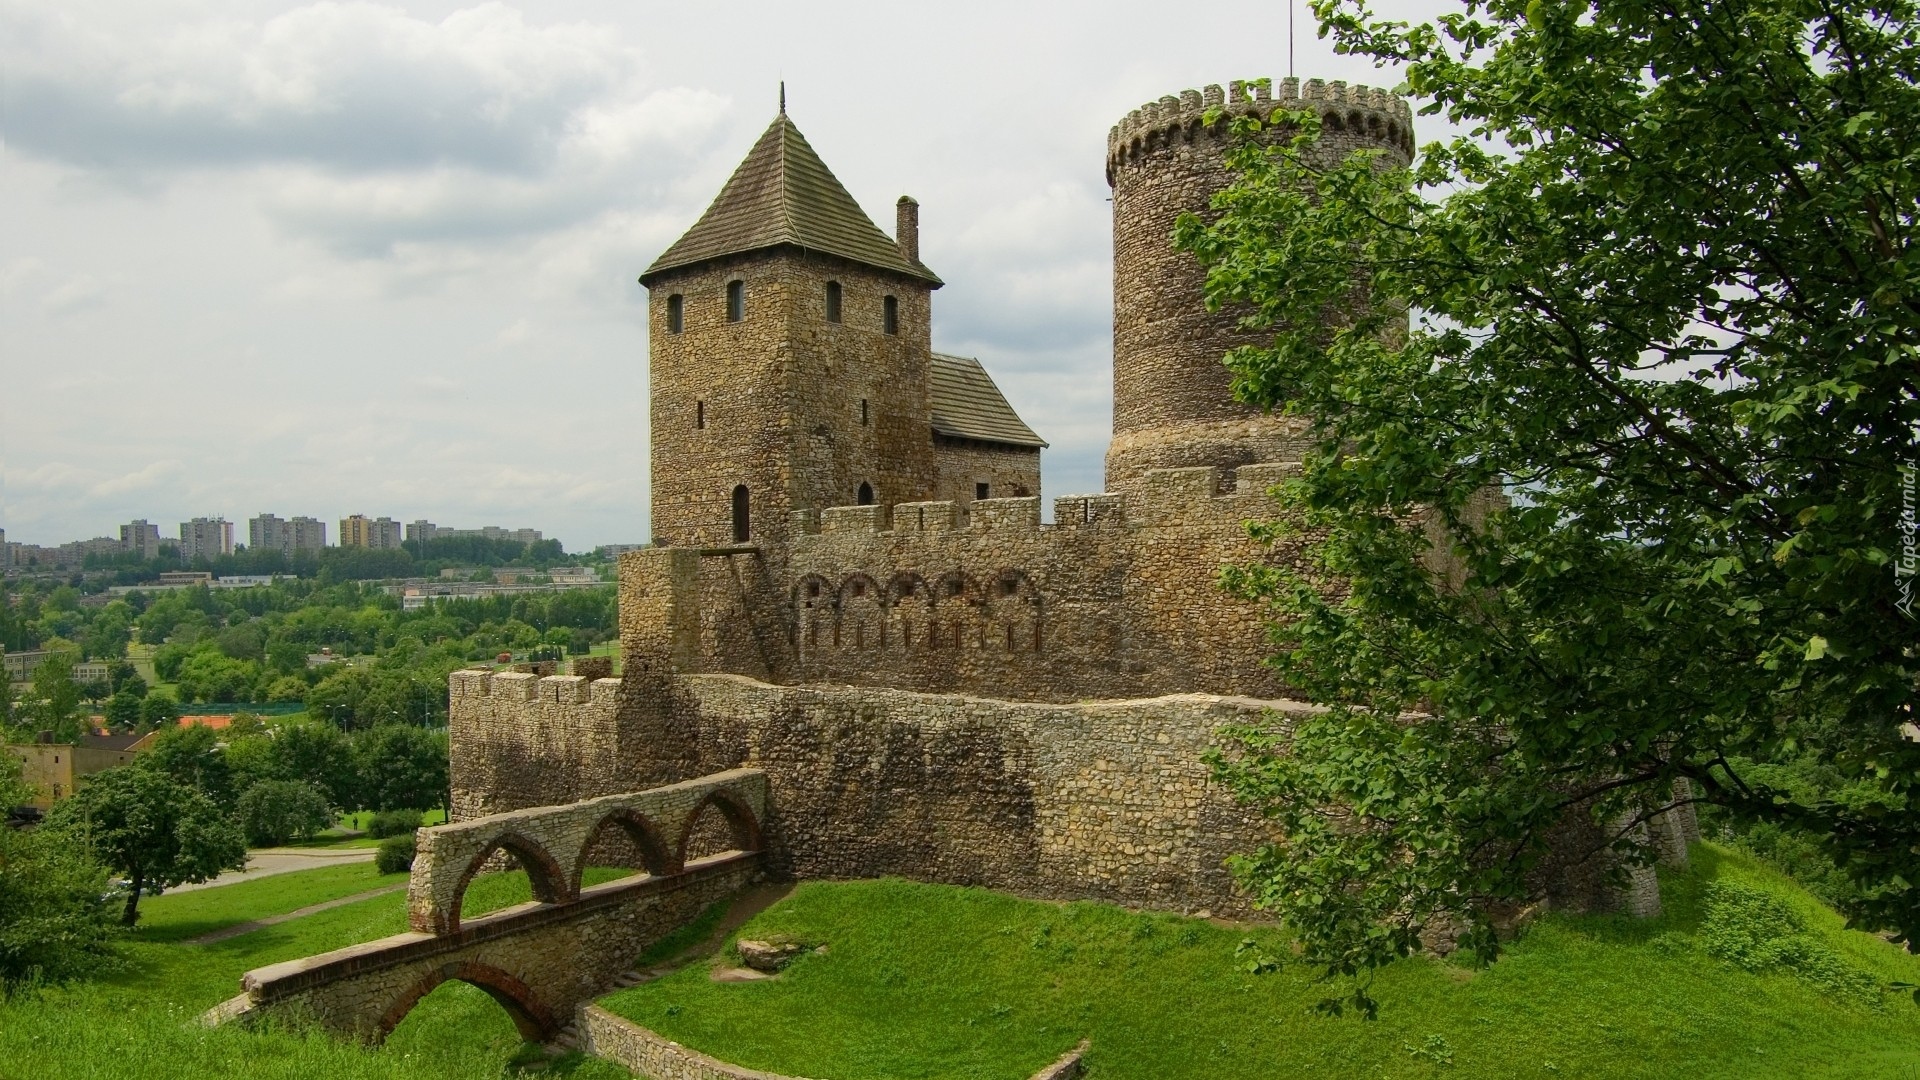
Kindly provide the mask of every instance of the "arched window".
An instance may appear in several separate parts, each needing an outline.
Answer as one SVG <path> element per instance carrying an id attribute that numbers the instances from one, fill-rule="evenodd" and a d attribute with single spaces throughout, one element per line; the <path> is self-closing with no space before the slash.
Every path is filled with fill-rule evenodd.
<path id="1" fill-rule="evenodd" d="M 825 298 L 826 317 L 829 322 L 838 323 L 842 321 L 841 309 L 842 305 L 842 286 L 836 281 L 828 281 L 826 285 Z"/>
<path id="2" fill-rule="evenodd" d="M 667 328 L 669 333 L 677 334 L 683 331 L 683 315 L 684 303 L 683 296 L 679 294 L 672 294 L 667 299 Z"/>
<path id="3" fill-rule="evenodd" d="M 875 501 L 874 491 L 870 483 L 863 481 L 859 486 L 857 493 L 857 499 L 858 505 L 873 505 Z"/>
<path id="4" fill-rule="evenodd" d="M 729 282 L 727 286 L 727 317 L 729 322 L 740 322 L 744 317 L 744 282 L 737 280 Z"/>
<path id="5" fill-rule="evenodd" d="M 737 485 L 732 494 L 732 530 L 734 543 L 747 543 L 750 536 L 750 497 L 746 485 Z"/>
<path id="6" fill-rule="evenodd" d="M 898 302 L 896 297 L 890 295 L 883 298 L 883 328 L 885 333 L 891 335 L 898 333 Z"/>

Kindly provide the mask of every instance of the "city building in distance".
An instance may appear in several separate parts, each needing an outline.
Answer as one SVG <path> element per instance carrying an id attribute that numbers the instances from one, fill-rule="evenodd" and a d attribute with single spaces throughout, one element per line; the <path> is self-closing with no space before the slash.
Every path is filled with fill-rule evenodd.
<path id="1" fill-rule="evenodd" d="M 341 519 L 339 543 L 341 547 L 356 547 L 374 549 L 399 549 L 402 545 L 402 524 L 388 517 L 371 519 L 360 513 Z"/>
<path id="2" fill-rule="evenodd" d="M 543 538 L 542 531 L 528 528 L 508 529 L 490 525 L 475 529 L 459 529 L 438 526 L 423 519 L 418 519 L 406 525 L 406 543 L 423 543 L 436 539 L 449 538 L 480 537 L 491 540 L 501 540 L 530 544 L 540 542 Z"/>
<path id="3" fill-rule="evenodd" d="M 189 562 L 197 558 L 211 559 L 220 556 L 233 554 L 234 545 L 232 524 L 223 518 L 198 517 L 180 524 L 181 558 Z"/>
<path id="4" fill-rule="evenodd" d="M 319 551 L 327 546 L 327 528 L 325 523 L 309 516 L 297 516 L 287 521 L 274 515 L 263 513 L 249 520 L 249 550 L 277 550 L 290 557 L 298 551 Z"/>
<path id="5" fill-rule="evenodd" d="M 161 539 L 158 527 L 149 523 L 144 519 L 137 519 L 120 527 L 120 552 L 135 554 L 142 560 L 151 560 L 159 557 Z"/>

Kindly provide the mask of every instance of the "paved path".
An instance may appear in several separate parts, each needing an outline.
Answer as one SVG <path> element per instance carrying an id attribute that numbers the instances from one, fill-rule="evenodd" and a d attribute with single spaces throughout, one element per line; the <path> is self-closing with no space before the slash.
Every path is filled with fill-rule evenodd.
<path id="1" fill-rule="evenodd" d="M 311 849 L 307 848 L 261 848 L 250 851 L 245 870 L 231 871 L 204 883 L 180 885 L 167 890 L 168 894 L 226 885 L 287 872 L 370 861 L 375 857 L 376 848 L 361 848 Z"/>
<path id="2" fill-rule="evenodd" d="M 187 940 L 186 944 L 205 945 L 227 940 L 259 929 L 346 905 L 407 889 L 407 883 L 397 883 L 344 897 L 303 907 L 290 912 L 231 925 Z"/>

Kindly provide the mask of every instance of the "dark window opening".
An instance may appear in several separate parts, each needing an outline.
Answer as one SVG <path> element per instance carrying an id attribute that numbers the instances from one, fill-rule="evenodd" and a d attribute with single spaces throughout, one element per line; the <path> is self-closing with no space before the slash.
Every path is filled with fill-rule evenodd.
<path id="1" fill-rule="evenodd" d="M 1016 651 L 1015 638 L 1015 632 L 1012 626 L 1005 627 L 1005 648 L 1007 652 L 1012 652 Z"/>
<path id="2" fill-rule="evenodd" d="M 874 491 L 870 483 L 862 482 L 857 490 L 857 501 L 860 506 L 873 505 L 875 501 Z"/>
<path id="3" fill-rule="evenodd" d="M 681 294 L 672 294 L 667 299 L 667 328 L 669 333 L 677 334 L 683 331 L 683 314 L 684 302 Z"/>
<path id="4" fill-rule="evenodd" d="M 861 399 L 861 424 L 866 427 L 869 423 L 869 404 L 868 399 Z"/>
<path id="5" fill-rule="evenodd" d="M 953 597 L 961 595 L 963 588 L 963 584 L 961 580 L 957 579 L 951 579 L 946 583 L 947 587 L 946 591 L 948 596 Z"/>
<path id="6" fill-rule="evenodd" d="M 750 497 L 746 485 L 738 485 L 732 492 L 732 532 L 734 543 L 746 543 L 750 536 Z"/>
<path id="7" fill-rule="evenodd" d="M 1011 578 L 1004 578 L 1000 583 L 1002 596 L 1009 597 L 1016 595 L 1018 588 L 1018 583 L 1017 579 Z"/>
<path id="8" fill-rule="evenodd" d="M 883 328 L 885 333 L 891 335 L 898 333 L 898 302 L 896 297 L 888 295 L 883 299 Z"/>
<path id="9" fill-rule="evenodd" d="M 820 584 L 816 581 L 810 581 L 807 586 L 807 596 L 817 598 L 820 594 Z"/>
<path id="10" fill-rule="evenodd" d="M 990 494 L 990 485 L 984 482 L 976 483 L 976 500 L 985 500 L 989 498 Z"/>
<path id="11" fill-rule="evenodd" d="M 865 596 L 865 583 L 862 581 L 856 581 L 851 584 L 850 591 L 853 598 L 861 598 Z"/>
<path id="12" fill-rule="evenodd" d="M 727 317 L 729 322 L 740 322 L 744 317 L 744 283 L 737 280 L 728 283 L 727 290 Z"/>
<path id="13" fill-rule="evenodd" d="M 696 401 L 696 427 L 703 429 L 705 426 L 705 416 L 704 401 Z"/>
<path id="14" fill-rule="evenodd" d="M 829 322 L 838 323 L 842 321 L 842 286 L 836 281 L 828 281 L 826 285 L 825 301 L 826 317 Z"/>

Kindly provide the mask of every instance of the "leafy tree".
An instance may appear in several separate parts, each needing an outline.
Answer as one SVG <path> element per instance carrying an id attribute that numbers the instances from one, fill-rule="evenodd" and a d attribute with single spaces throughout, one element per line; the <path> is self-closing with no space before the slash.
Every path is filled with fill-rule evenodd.
<path id="1" fill-rule="evenodd" d="M 1491 1 L 1419 26 L 1376 21 L 1357 3 L 1318 0 L 1314 8 L 1339 49 L 1404 67 L 1409 90 L 1473 134 L 1426 148 L 1410 172 L 1361 155 L 1330 166 L 1314 151 L 1317 117 L 1280 114 L 1278 139 L 1240 123 L 1239 182 L 1215 202 L 1216 221 L 1184 220 L 1178 238 L 1208 265 L 1208 296 L 1270 337 L 1227 358 L 1243 399 L 1312 419 L 1319 441 L 1262 537 L 1314 532 L 1311 567 L 1248 566 L 1228 575 L 1232 588 L 1273 605 L 1278 672 L 1332 711 L 1287 730 L 1251 730 L 1218 761 L 1223 778 L 1273 816 L 1283 838 L 1236 865 L 1257 899 L 1299 929 L 1306 953 L 1335 972 L 1364 972 L 1412 950 L 1442 912 L 1467 920 L 1470 942 L 1491 956 L 1490 909 L 1527 898 L 1546 832 L 1580 806 L 1640 848 L 1628 823 L 1692 798 L 1814 837 L 1859 888 L 1851 911 L 1866 925 L 1920 935 L 1920 746 L 1901 737 L 1916 694 L 1912 504 L 1920 407 L 1920 244 L 1916 244 L 1920 45 L 1908 0 Z M 1806 756 L 1875 796 L 1852 804 L 1775 789 L 1742 765 Z M 1454 557 L 1457 588 L 1428 566 L 1429 536 Z M 1356 296 L 1395 298 L 1350 318 Z M 1499 484 L 1513 493 L 1503 508 L 1484 495 Z"/>
<path id="2" fill-rule="evenodd" d="M 257 846 L 277 846 L 291 839 L 308 837 L 328 827 L 332 819 L 328 799 L 312 785 L 298 780 L 267 780 L 254 784 L 241 795 L 237 805 L 237 815 L 248 842 Z"/>
<path id="3" fill-rule="evenodd" d="M 382 724 L 356 737 L 354 747 L 359 776 L 362 806 L 374 810 L 425 809 L 446 804 L 448 788 L 448 743 L 444 731 L 434 731 L 406 724 Z"/>
<path id="4" fill-rule="evenodd" d="M 62 981 L 92 972 L 110 961 L 117 929 L 107 887 L 108 869 L 90 860 L 85 850 L 50 831 L 0 828 L 0 989 L 10 991 L 25 984 Z M 0 807 L 23 805 L 31 799 L 31 788 L 22 781 L 20 761 L 0 755 Z"/>
<path id="5" fill-rule="evenodd" d="M 137 922 L 139 898 L 179 884 L 208 880 L 225 870 L 243 868 L 247 849 L 240 828 L 208 796 L 176 781 L 160 768 L 120 767 L 97 774 L 48 814 L 45 829 L 63 834 L 107 866 L 128 876 L 129 886 L 121 921 L 128 927 Z"/>
<path id="6" fill-rule="evenodd" d="M 174 727 L 181 716 L 181 710 L 176 700 L 166 693 L 151 693 L 140 702 L 139 710 L 140 726 L 149 730 Z"/>
<path id="7" fill-rule="evenodd" d="M 51 731 L 56 742 L 72 743 L 77 741 L 81 731 L 80 705 L 83 691 L 73 678 L 74 654 L 62 651 L 48 656 L 34 669 L 26 699 L 26 719 L 40 730 Z"/>
<path id="8" fill-rule="evenodd" d="M 279 726 L 272 740 L 272 774 L 275 779 L 299 780 L 310 784 L 323 793 L 331 805 L 343 809 L 355 809 L 361 804 L 360 788 L 350 743 L 340 730 L 323 722 L 309 721 Z"/>
<path id="9" fill-rule="evenodd" d="M 141 709 L 143 699 L 130 689 L 124 689 L 112 695 L 107 702 L 104 712 L 108 725 L 114 730 L 126 732 L 139 726 Z"/>
<path id="10" fill-rule="evenodd" d="M 223 809 L 233 807 L 235 792 L 231 772 L 219 734 L 205 724 L 195 724 L 170 729 L 158 735 L 148 750 L 136 759 L 136 766 L 166 774 L 179 783 L 202 793 Z"/>

